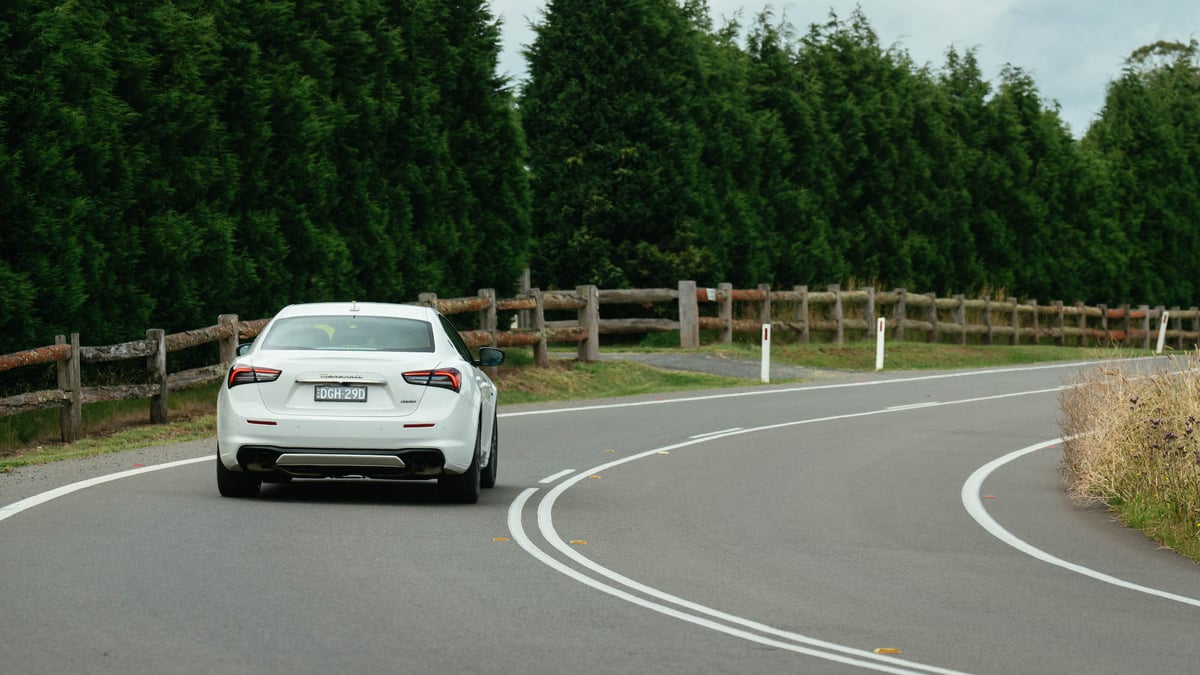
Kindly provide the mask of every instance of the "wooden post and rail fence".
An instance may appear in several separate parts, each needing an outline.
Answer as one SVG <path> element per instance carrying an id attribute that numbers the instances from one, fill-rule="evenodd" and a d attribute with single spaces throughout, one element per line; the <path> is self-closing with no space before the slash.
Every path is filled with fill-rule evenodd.
<path id="1" fill-rule="evenodd" d="M 681 348 L 699 347 L 702 331 L 713 341 L 731 343 L 736 333 L 757 335 L 763 324 L 773 324 L 776 335 L 791 333 L 795 341 L 844 343 L 848 338 L 875 339 L 878 318 L 884 318 L 893 340 L 966 343 L 972 335 L 981 344 L 1117 345 L 1150 349 L 1152 337 L 1165 328 L 1165 338 L 1177 349 L 1193 348 L 1200 339 L 1200 309 L 1089 306 L 1016 300 L 968 299 L 961 295 L 945 298 L 905 291 L 843 290 L 836 284 L 817 292 L 800 285 L 787 292 L 761 285 L 753 289 L 734 289 L 728 282 L 713 288 L 698 287 L 694 281 L 680 281 L 676 289 L 604 289 L 581 285 L 573 291 L 544 291 L 526 286 L 514 298 L 498 298 L 493 289 L 481 289 L 477 296 L 442 299 L 431 293 L 421 294 L 417 302 L 447 315 L 478 314 L 477 328 L 459 331 L 470 346 L 532 347 L 536 366 L 549 364 L 548 344 L 576 344 L 578 360 L 598 360 L 600 336 L 678 331 Z M 0 356 L 0 371 L 54 362 L 57 373 L 57 388 L 0 398 L 0 417 L 55 407 L 59 409 L 63 441 L 71 442 L 82 436 L 82 405 L 100 401 L 149 398 L 151 423 L 166 422 L 168 392 L 221 380 L 233 359 L 239 342 L 255 338 L 268 319 L 240 322 L 236 314 L 222 314 L 216 325 L 174 334 L 158 329 L 147 329 L 145 339 L 104 346 L 81 346 L 79 333 L 56 337 L 55 344 Z M 80 364 L 142 358 L 146 366 L 144 383 L 84 387 Z M 217 364 L 168 374 L 167 353 L 217 342 Z M 676 318 L 601 318 L 600 307 L 607 305 L 633 305 L 657 309 Z M 511 313 L 514 320 L 502 328 L 500 313 Z"/>

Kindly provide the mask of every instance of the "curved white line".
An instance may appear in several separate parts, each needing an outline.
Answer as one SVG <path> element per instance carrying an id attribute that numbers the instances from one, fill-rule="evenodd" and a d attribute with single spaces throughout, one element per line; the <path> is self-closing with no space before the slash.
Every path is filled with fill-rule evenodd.
<path id="1" fill-rule="evenodd" d="M 753 429 L 697 439 L 657 448 L 604 464 L 585 471 L 553 488 L 539 504 L 537 511 L 539 529 L 548 543 L 566 557 L 589 570 L 633 590 L 665 602 L 736 625 L 804 645 L 863 659 L 885 661 L 919 669 L 923 672 L 954 674 L 959 672 L 881 655 L 783 630 L 705 606 L 648 586 L 600 565 L 571 548 L 558 534 L 553 523 L 552 511 L 557 498 L 588 475 L 596 474 L 616 466 L 655 455 L 662 451 L 669 451 L 717 439 L 774 427 Z M 793 651 L 845 662 L 831 653 L 794 648 Z M 658 604 L 630 595 L 629 602 L 657 610 Z M 863 667 L 879 669 L 876 663 L 858 663 Z M 733 634 L 717 623 L 714 629 Z M 571 577 L 590 579 L 573 571 Z M 598 588 L 599 582 L 583 582 Z M 712 628 L 708 622 L 700 624 Z"/>
<path id="2" fill-rule="evenodd" d="M 500 418 L 543 415 L 672 404 L 788 393 L 909 383 L 963 377 L 1079 367 L 1099 363 L 1141 361 L 1160 357 L 1137 357 L 1128 359 L 1115 359 L 1099 361 L 1070 362 L 980 370 L 972 370 L 949 373 L 833 384 L 761 389 L 757 390 L 666 399 L 627 402 L 499 413 Z"/>
<path id="3" fill-rule="evenodd" d="M 812 647 L 808 649 L 786 646 L 782 648 L 836 661 L 851 657 L 866 659 L 885 659 L 890 663 L 921 669 L 917 672 L 952 674 L 957 671 L 896 659 L 790 632 L 701 605 L 648 586 L 600 565 L 571 548 L 557 532 L 553 522 L 553 506 L 560 495 L 588 476 L 602 473 L 608 469 L 669 451 L 732 436 L 813 423 L 895 413 L 1055 392 L 1074 385 L 1063 386 L 935 403 L 926 406 L 893 408 L 800 420 L 746 429 L 732 429 L 649 450 L 605 463 L 580 472 L 550 490 L 537 508 L 537 522 L 543 538 L 563 556 L 590 571 L 644 595 L 735 625 Z M 774 641 L 679 611 L 612 587 L 585 575 L 559 562 L 534 545 L 525 533 L 521 520 L 525 504 L 538 488 L 530 488 L 509 506 L 509 527 L 516 542 L 539 561 L 575 580 L 640 606 L 721 632 L 764 644 L 770 644 Z M 973 484 L 977 502 L 978 486 L 990 471 L 1005 462 L 998 459 L 972 476 L 968 483 Z M 1007 539 L 996 532 L 1004 532 L 983 510 L 980 502 L 981 515 L 995 526 L 993 533 L 1019 548 L 1018 542 L 1031 551 L 1038 551 L 1012 536 Z M 1012 454 L 1007 460 L 1058 442 L 1053 441 Z M 863 668 L 884 669 L 877 663 L 859 663 Z M 1067 569 L 1086 569 L 1059 560 Z M 971 511 L 964 485 L 963 500 Z M 1117 580 L 1124 587 L 1136 586 Z M 1058 560 L 1044 553 L 1046 560 Z"/>
<path id="4" fill-rule="evenodd" d="M 543 478 L 538 483 L 545 484 L 552 483 L 562 477 L 569 475 L 574 472 L 574 469 L 565 469 L 561 471 Z"/>
<path id="5" fill-rule="evenodd" d="M 919 675 L 932 672 L 950 675 L 960 675 L 955 671 L 943 670 L 807 638 L 718 612 L 663 594 L 656 595 L 687 608 L 757 630 L 831 650 L 824 651 L 766 637 L 730 626 L 645 599 L 587 576 L 560 562 L 537 547 L 527 535 L 521 522 L 525 504 L 539 489 L 530 487 L 523 491 L 511 504 L 508 511 L 508 526 L 515 542 L 536 559 L 556 571 L 580 583 L 630 603 L 661 614 L 748 641 L 792 652 L 877 671 L 902 675 Z M 843 652 L 852 655 L 847 657 L 836 652 Z M 911 670 L 900 666 L 920 669 Z"/>
<path id="6" fill-rule="evenodd" d="M 205 461 L 216 461 L 212 455 L 188 459 L 167 463 L 143 467 L 97 477 L 73 483 L 0 507 L 0 522 L 33 507 L 63 496 L 97 485 L 132 476 Z"/>
<path id="7" fill-rule="evenodd" d="M 745 429 L 731 430 L 641 452 L 581 471 L 552 488 L 537 507 L 537 521 L 543 538 L 563 556 L 592 572 L 639 593 L 725 622 L 808 646 L 814 649 L 789 648 L 794 651 L 832 660 L 847 658 L 882 660 L 928 673 L 956 674 L 960 672 L 880 655 L 787 631 L 710 608 L 648 586 L 598 564 L 571 547 L 557 532 L 553 522 L 553 507 L 558 497 L 590 475 L 601 474 L 608 469 L 662 453 L 727 437 L 808 424 L 878 415 L 902 413 L 932 408 L 1057 392 L 1064 387 L 1053 387 L 1043 389 L 970 398 L 937 403 L 919 408 L 890 408 L 799 420 Z M 548 556 L 530 541 L 521 524 L 521 514 L 526 502 L 537 488 L 530 488 L 510 506 L 509 523 L 515 541 L 536 558 L 554 569 L 580 582 L 649 609 L 726 633 L 765 644 L 764 638 L 687 614 L 614 588 L 574 570 Z M 876 663 L 858 663 L 861 667 L 881 669 Z"/>
<path id="8" fill-rule="evenodd" d="M 1137 584 L 1064 560 L 1031 545 L 1012 534 L 997 523 L 984 508 L 980 495 L 983 482 L 992 472 L 1008 463 L 1026 455 L 1059 443 L 1063 440 L 1059 438 L 1017 450 L 994 460 L 976 470 L 963 485 L 961 491 L 962 502 L 968 513 L 988 532 L 1010 546 L 1036 559 L 1115 586 L 1189 605 L 1200 607 L 1200 600 Z"/>

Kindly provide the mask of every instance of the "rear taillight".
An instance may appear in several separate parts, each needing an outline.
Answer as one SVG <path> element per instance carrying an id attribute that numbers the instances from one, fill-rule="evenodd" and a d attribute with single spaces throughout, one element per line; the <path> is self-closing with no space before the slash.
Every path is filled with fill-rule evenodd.
<path id="1" fill-rule="evenodd" d="M 281 370 L 266 368 L 259 368 L 243 366 L 235 366 L 230 371 L 227 378 L 227 386 L 230 388 L 243 384 L 272 382 L 278 379 L 281 374 Z"/>
<path id="2" fill-rule="evenodd" d="M 452 390 L 456 392 L 460 392 L 462 376 L 461 372 L 453 368 L 405 372 L 403 376 L 406 382 L 413 385 L 438 387 Z"/>

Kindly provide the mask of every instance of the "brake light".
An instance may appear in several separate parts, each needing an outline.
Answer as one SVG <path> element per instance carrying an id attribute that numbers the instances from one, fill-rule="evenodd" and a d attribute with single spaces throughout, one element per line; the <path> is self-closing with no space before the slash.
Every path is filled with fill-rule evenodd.
<path id="1" fill-rule="evenodd" d="M 244 366 L 236 366 L 231 369 L 227 378 L 227 386 L 231 388 L 242 384 L 271 382 L 277 380 L 281 374 L 281 370 L 266 368 L 259 368 Z"/>
<path id="2" fill-rule="evenodd" d="M 403 376 L 406 382 L 413 385 L 445 388 L 456 392 L 460 392 L 462 375 L 459 370 L 452 368 L 405 372 Z"/>

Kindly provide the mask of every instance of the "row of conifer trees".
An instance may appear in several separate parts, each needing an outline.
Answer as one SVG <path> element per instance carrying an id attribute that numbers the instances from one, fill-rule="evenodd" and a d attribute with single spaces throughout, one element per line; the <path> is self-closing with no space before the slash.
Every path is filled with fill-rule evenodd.
<path id="1" fill-rule="evenodd" d="M 509 293 L 526 266 L 538 287 L 658 287 L 693 278 L 703 285 L 870 283 L 946 293 L 987 293 L 1092 302 L 1196 305 L 1190 266 L 1200 255 L 1200 67 L 1196 42 L 1149 45 L 1131 56 L 1107 89 L 1104 109 L 1088 130 L 1069 130 L 1028 72 L 1012 65 L 990 80 L 971 51 L 948 50 L 944 64 L 917 64 L 901 47 L 882 46 L 865 15 L 816 17 L 802 30 L 767 13 L 739 24 L 714 25 L 700 0 L 552 0 L 536 20 L 526 79 L 515 83 L 498 74 L 499 27 L 486 1 L 400 0 L 158 0 L 112 3 L 13 1 L 0 15 L 0 353 L 48 343 L 54 334 L 79 331 L 94 345 L 137 338 L 147 327 L 181 330 L 212 324 L 221 312 L 261 318 L 287 303 L 332 299 L 413 300 L 424 290 L 452 297 L 490 286 Z"/>

